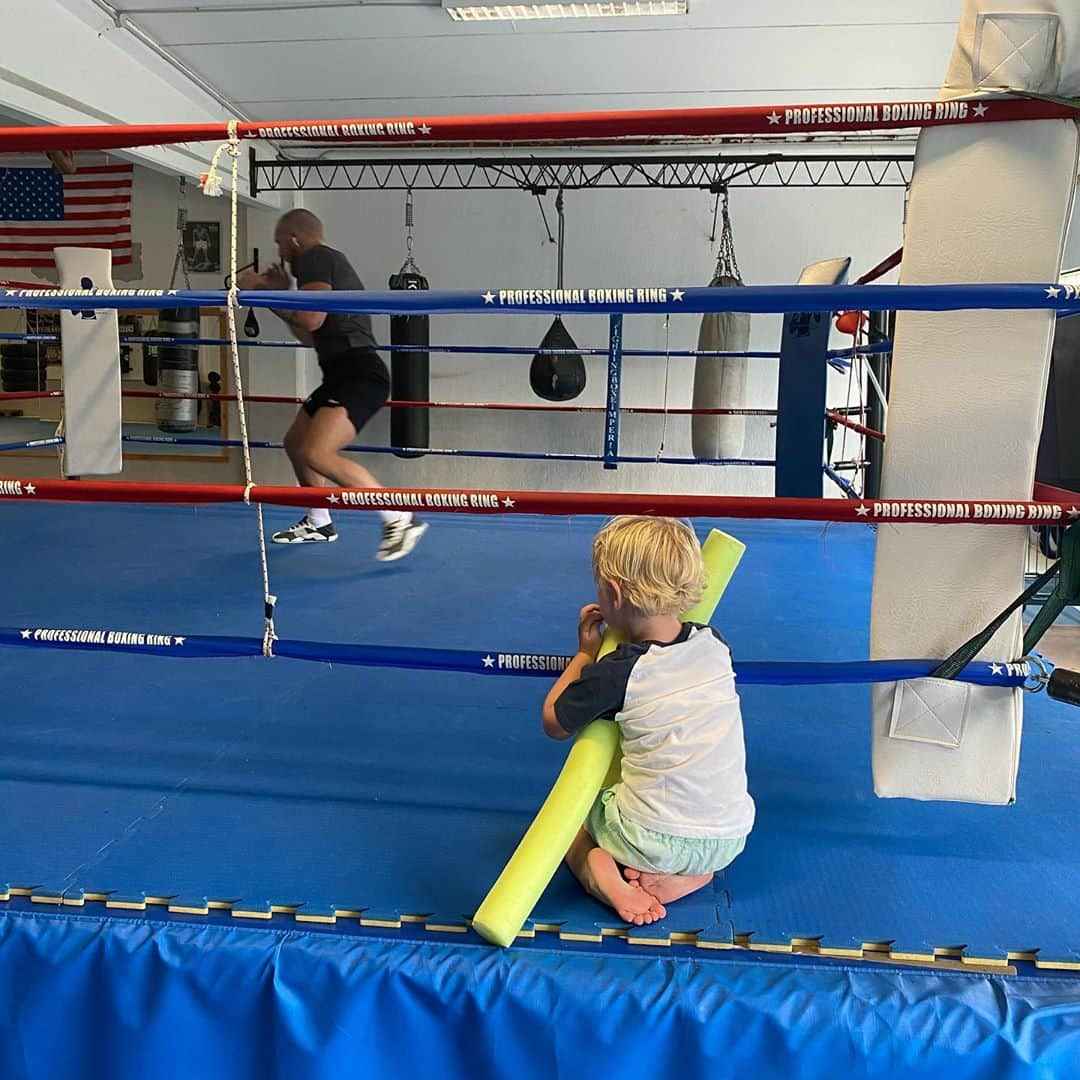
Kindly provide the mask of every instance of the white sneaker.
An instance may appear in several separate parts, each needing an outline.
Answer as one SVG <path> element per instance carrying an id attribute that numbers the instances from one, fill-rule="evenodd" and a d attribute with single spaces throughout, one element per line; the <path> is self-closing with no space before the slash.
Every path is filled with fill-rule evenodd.
<path id="1" fill-rule="evenodd" d="M 389 522 L 384 525 L 382 538 L 375 557 L 377 561 L 394 561 L 402 558 L 410 553 L 428 529 L 428 524 L 414 520 L 408 523 L 398 520 Z"/>
<path id="2" fill-rule="evenodd" d="M 335 542 L 338 538 L 338 533 L 333 523 L 320 527 L 315 526 L 307 514 L 303 519 L 287 529 L 274 533 L 271 542 L 279 544 L 291 544 L 321 542 Z"/>

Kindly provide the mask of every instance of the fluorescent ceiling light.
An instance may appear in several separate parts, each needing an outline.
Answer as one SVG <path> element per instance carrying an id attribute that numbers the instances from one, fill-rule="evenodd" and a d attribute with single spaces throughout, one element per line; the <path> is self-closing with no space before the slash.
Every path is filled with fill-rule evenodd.
<path id="1" fill-rule="evenodd" d="M 471 3 L 460 0 L 442 0 L 442 5 L 454 21 L 478 21 L 522 20 L 640 16 L 684 15 L 688 13 L 689 0 L 612 0 L 608 2 L 499 4 Z"/>

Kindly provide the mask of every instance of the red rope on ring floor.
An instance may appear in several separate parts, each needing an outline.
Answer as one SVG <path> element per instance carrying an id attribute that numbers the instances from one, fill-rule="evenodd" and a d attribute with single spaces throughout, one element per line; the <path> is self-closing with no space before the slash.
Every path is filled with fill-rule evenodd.
<path id="1" fill-rule="evenodd" d="M 440 512 L 563 515 L 649 514 L 682 517 L 716 517 L 872 523 L 1039 525 L 1068 524 L 1080 519 L 1080 495 L 1074 501 L 910 500 L 851 500 L 487 490 L 467 489 L 358 489 L 255 486 L 250 490 L 250 502 L 299 507 L 325 505 L 332 510 L 415 510 L 423 513 Z M 23 479 L 0 479 L 0 500 L 28 502 L 50 501 L 196 504 L 242 502 L 245 489 L 239 485 L 219 485 Z"/>
<path id="2" fill-rule="evenodd" d="M 750 106 L 669 110 L 643 110 L 570 113 L 267 121 L 238 123 L 238 137 L 290 142 L 427 145 L 454 143 L 519 143 L 583 141 L 593 142 L 713 137 L 756 134 L 777 136 L 812 133 L 907 129 L 941 125 L 1041 119 L 1071 119 L 1077 114 L 1067 106 L 1047 101 L 990 96 L 974 101 L 933 101 Z M 0 128 L 0 152 L 107 149 L 192 142 L 224 142 L 229 136 L 226 123 L 195 124 L 101 125 Z"/>

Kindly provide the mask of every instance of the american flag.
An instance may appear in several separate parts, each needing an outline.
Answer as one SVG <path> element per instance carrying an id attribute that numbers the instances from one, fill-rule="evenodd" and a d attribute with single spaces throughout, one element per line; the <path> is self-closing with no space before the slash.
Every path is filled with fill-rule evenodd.
<path id="1" fill-rule="evenodd" d="M 0 167 L 0 267 L 21 268 L 54 268 L 53 248 L 57 246 L 82 246 L 111 249 L 113 265 L 127 265 L 133 262 L 130 213 L 134 166 L 120 162 L 83 164 L 80 159 L 76 174 L 62 176 L 50 167 Z"/>

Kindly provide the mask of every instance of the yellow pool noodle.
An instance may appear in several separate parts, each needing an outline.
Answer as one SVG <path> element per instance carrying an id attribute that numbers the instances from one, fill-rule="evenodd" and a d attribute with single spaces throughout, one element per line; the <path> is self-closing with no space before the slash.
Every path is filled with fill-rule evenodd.
<path id="1" fill-rule="evenodd" d="M 555 784 L 511 858 L 475 914 L 471 925 L 488 942 L 507 947 L 514 940 L 554 875 L 602 787 L 618 779 L 619 759 L 619 727 L 613 720 L 595 720 L 577 736 Z M 739 540 L 718 530 L 712 530 L 701 549 L 707 576 L 707 586 L 701 601 L 681 618 L 707 625 L 746 548 Z M 609 653 L 620 643 L 614 634 L 605 633 L 599 656 Z"/>

